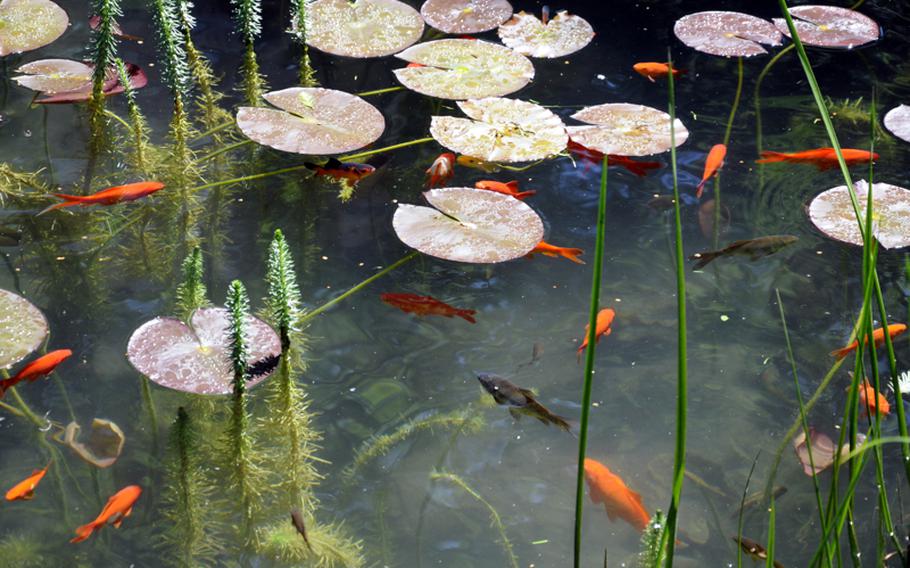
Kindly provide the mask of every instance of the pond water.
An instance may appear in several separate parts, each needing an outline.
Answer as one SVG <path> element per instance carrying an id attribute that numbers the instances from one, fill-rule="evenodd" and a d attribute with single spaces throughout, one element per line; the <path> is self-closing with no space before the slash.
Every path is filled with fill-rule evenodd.
<path id="1" fill-rule="evenodd" d="M 318 522 L 344 521 L 344 532 L 363 543 L 364 566 L 507 567 L 508 559 L 487 507 L 450 478 L 430 479 L 434 470 L 455 474 L 497 511 L 520 566 L 565 566 L 571 564 L 577 438 L 527 417 L 517 421 L 479 388 L 477 372 L 494 372 L 536 392 L 540 403 L 574 423 L 580 418 L 583 370 L 575 355 L 588 317 L 600 169 L 560 156 L 523 170 L 485 173 L 458 165 L 449 185 L 471 187 L 478 179 L 514 180 L 538 193 L 526 201 L 544 220 L 547 242 L 585 249 L 586 266 L 540 255 L 492 265 L 456 263 L 420 255 L 309 321 L 305 329 L 307 370 L 299 375 L 321 434 Z M 861 248 L 828 239 L 810 224 L 804 209 L 814 195 L 843 183 L 840 172 L 799 164 L 755 165 L 760 150 L 794 151 L 830 146 L 794 50 L 765 67 L 782 46 L 743 61 L 743 86 L 720 183 L 724 225 L 715 237 L 704 203 L 714 195 L 713 180 L 700 201 L 694 195 L 708 149 L 722 141 L 737 89 L 737 60 L 701 54 L 678 41 L 671 32 L 676 19 L 701 9 L 740 10 L 768 19 L 779 16 L 774 2 L 573 2 L 565 7 L 589 20 L 597 35 L 587 47 L 567 57 L 533 60 L 537 76 L 513 97 L 547 105 L 565 121 L 582 106 L 625 101 L 667 109 L 666 80 L 649 81 L 631 70 L 636 61 L 665 61 L 667 46 L 685 75 L 677 79 L 677 113 L 691 134 L 677 152 L 686 255 L 741 239 L 788 233 L 799 242 L 754 262 L 744 257 L 720 258 L 699 271 L 687 270 L 689 351 L 688 466 L 680 516 L 679 566 L 735 566 L 736 511 L 754 459 L 759 455 L 749 492 L 762 488 L 784 434 L 799 414 L 774 291 L 784 299 L 803 395 L 813 392 L 832 363 L 829 351 L 844 344 L 862 303 Z M 35 217 L 51 200 L 7 200 L 0 222 L 23 233 L 20 245 L 4 248 L 0 287 L 26 296 L 46 314 L 51 332 L 47 349 L 71 348 L 75 353 L 51 380 L 24 384 L 17 390 L 35 413 L 62 424 L 110 418 L 127 436 L 123 454 L 113 468 L 96 470 L 62 447 L 61 484 L 46 478 L 32 501 L 5 502 L 0 510 L 0 551 L 19 550 L 4 566 L 116 566 L 165 566 L 168 492 L 168 431 L 181 405 L 205 421 L 192 397 L 150 384 L 158 428 L 153 427 L 141 377 L 125 358 L 128 337 L 143 321 L 172 312 L 184 244 L 161 194 L 131 204 L 58 211 Z M 621 476 L 650 512 L 668 507 L 672 480 L 676 402 L 676 285 L 672 213 L 647 206 L 652 197 L 673 192 L 669 153 L 654 156 L 663 166 L 642 178 L 622 168 L 609 168 L 602 304 L 617 311 L 612 333 L 598 347 L 587 453 Z M 313 309 L 409 254 L 390 223 L 398 203 L 421 203 L 424 171 L 444 149 L 432 141 L 381 154 L 348 202 L 338 199 L 339 185 L 301 170 L 200 192 L 195 234 L 204 253 L 210 300 L 221 306 L 230 280 L 245 282 L 255 311 L 263 306 L 268 245 L 278 227 L 288 238 L 306 308 Z M 89 163 L 88 116 L 82 105 L 28 106 L 34 94 L 7 79 L 18 65 L 40 58 L 86 58 L 89 11 L 84 2 L 61 0 L 73 23 L 59 40 L 39 50 L 6 58 L 0 144 L 4 163 L 71 193 L 80 193 Z M 860 9 L 884 27 L 882 40 L 854 51 L 809 49 L 819 83 L 833 104 L 835 124 L 844 147 L 869 148 L 868 102 L 875 88 L 879 114 L 910 99 L 906 54 L 910 21 L 889 2 L 866 1 Z M 788 491 L 776 500 L 776 557 L 786 566 L 807 566 L 820 538 L 812 482 L 788 446 L 775 481 Z M 164 144 L 173 104 L 160 78 L 154 26 L 145 3 L 126 0 L 121 25 L 145 41 L 120 43 L 119 56 L 146 69 L 150 84 L 135 93 L 157 144 Z M 243 52 L 227 3 L 199 0 L 194 40 L 219 77 L 224 109 L 242 104 L 238 71 Z M 431 114 L 461 115 L 453 102 L 401 90 L 365 97 L 386 117 L 386 130 L 373 149 L 426 137 Z M 583 566 L 600 566 L 606 548 L 611 566 L 636 565 L 640 534 L 585 497 Z M 288 4 L 264 2 L 263 33 L 255 49 L 270 90 L 298 85 L 299 48 L 286 32 Z M 395 87 L 398 58 L 349 59 L 309 50 L 320 85 L 353 93 Z M 0 483 L 10 487 L 50 457 L 32 423 L 0 408 Z M 221 548 L 205 556 L 212 565 L 312 565 L 242 552 L 215 497 L 227 499 L 224 468 L 211 463 L 200 474 L 216 487 L 202 507 L 206 519 L 220 521 Z M 85 544 L 68 544 L 75 527 L 94 518 L 107 496 L 132 483 L 145 488 L 132 517 Z M 206 182 L 301 165 L 308 158 L 246 144 L 222 155 L 228 174 L 206 170 Z M 349 475 L 358 448 L 405 425 L 462 411 L 483 421 L 470 427 L 419 428 Z M 425 294 L 476 312 L 476 321 L 408 315 L 379 300 L 387 292 Z M 907 321 L 903 251 L 882 250 L 878 268 L 890 321 Z M 879 526 L 874 472 L 869 466 L 857 489 L 854 523 L 871 567 Z M 882 131 L 875 180 L 907 187 L 910 158 L 905 143 Z M 810 415 L 810 424 L 836 439 L 849 379 L 842 368 Z M 140 179 L 122 159 L 130 141 L 119 131 L 112 150 L 96 163 L 93 190 Z M 908 536 L 899 490 L 906 485 L 897 444 L 884 447 L 885 477 L 898 538 Z M 761 542 L 767 535 L 768 515 L 759 507 L 746 514 L 743 534 Z M 270 413 L 265 382 L 248 393 L 253 425 Z M 211 459 L 221 435 L 217 420 L 202 429 L 199 455 Z M 279 482 L 287 462 L 271 458 L 262 491 Z M 287 523 L 288 510 L 266 504 L 259 523 Z M 140 239 L 121 225 L 136 210 L 148 228 Z M 191 142 L 199 157 L 216 149 L 209 137 Z M 896 342 L 898 369 L 908 365 L 907 342 Z M 126 117 L 123 95 L 109 99 L 109 109 Z M 895 414 L 883 422 L 884 435 L 898 434 Z M 517 2 L 515 8 L 540 13 L 540 2 Z M 262 427 L 253 444 L 269 446 L 269 430 Z M 228 143 L 246 138 L 227 129 Z M 227 395 L 212 403 L 229 408 Z M 478 35 L 496 42 L 495 31 Z M 819 475 L 826 488 L 831 470 Z"/>

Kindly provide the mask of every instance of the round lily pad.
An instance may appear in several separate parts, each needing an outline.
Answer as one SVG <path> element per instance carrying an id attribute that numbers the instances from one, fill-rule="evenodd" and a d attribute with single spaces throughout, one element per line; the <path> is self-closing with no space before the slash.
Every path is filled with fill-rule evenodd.
<path id="1" fill-rule="evenodd" d="M 498 34 L 505 45 L 525 55 L 541 58 L 555 58 L 565 56 L 580 50 L 590 43 L 594 36 L 594 30 L 587 21 L 576 15 L 571 15 L 564 10 L 559 12 L 545 24 L 535 15 L 523 11 L 516 14 L 507 22 L 499 27 Z"/>
<path id="2" fill-rule="evenodd" d="M 887 249 L 910 246 L 910 190 L 885 183 L 874 183 L 872 191 L 873 205 L 873 234 L 880 244 Z M 814 225 L 827 236 L 840 241 L 862 246 L 863 240 L 846 185 L 830 189 L 816 196 L 810 204 L 808 210 L 809 216 Z M 865 219 L 868 184 L 864 179 L 854 183 L 855 192 L 860 204 L 861 213 Z"/>
<path id="3" fill-rule="evenodd" d="M 237 124 L 243 133 L 256 142 L 280 150 L 301 154 L 318 155 L 343 153 L 364 147 L 379 138 L 385 129 L 385 120 L 379 110 L 359 97 L 342 91 L 319 88 L 290 88 L 268 93 L 263 97 L 280 110 L 256 107 L 239 107 L 237 114 Z"/>
<path id="4" fill-rule="evenodd" d="M 426 254 L 448 260 L 476 263 L 498 263 L 524 256 L 542 240 L 544 232 L 543 221 L 527 204 L 510 196 L 474 188 L 453 187 L 429 190 L 423 195 L 434 208 L 404 204 L 400 204 L 393 217 L 393 226 L 400 239 L 406 244 Z"/>
<path id="5" fill-rule="evenodd" d="M 66 31 L 69 21 L 67 14 L 60 6 L 48 0 L 1 0 L 0 5 L 0 58 L 10 54 L 30 51 L 52 43 Z"/>
<path id="6" fill-rule="evenodd" d="M 65 59 L 45 59 L 31 62 L 20 67 L 15 71 L 25 74 L 13 78 L 19 85 L 39 92 L 44 96 L 34 101 L 40 104 L 53 104 L 74 103 L 88 100 L 91 96 L 93 67 L 91 64 Z M 107 70 L 103 93 L 106 97 L 123 92 L 124 88 L 115 70 L 111 68 Z M 137 89 L 147 86 L 147 76 L 137 65 L 126 63 L 131 89 Z"/>
<path id="7" fill-rule="evenodd" d="M 525 101 L 502 98 L 485 98 L 458 102 L 458 106 L 470 119 L 446 116 L 432 116 L 430 130 L 431 136 L 448 149 L 458 153 L 490 162 L 521 162 L 542 159 L 562 151 L 569 142 L 565 127 L 560 118 L 544 107 Z"/>
<path id="8" fill-rule="evenodd" d="M 572 140 L 588 148 L 607 154 L 627 156 L 643 156 L 665 152 L 671 148 L 670 123 L 670 115 L 652 107 L 627 103 L 609 103 L 584 108 L 573 115 L 572 118 L 590 124 L 586 126 L 571 126 L 566 128 Z M 683 144 L 688 138 L 688 131 L 680 120 L 676 118 L 674 135 L 676 146 Z"/>
<path id="9" fill-rule="evenodd" d="M 413 8 L 397 0 L 317 0 L 307 4 L 306 38 L 308 45 L 325 52 L 337 55 L 361 58 L 378 57 L 394 54 L 412 45 L 419 40 L 423 32 L 424 22 L 420 14 Z"/>
<path id="10" fill-rule="evenodd" d="M 408 67 L 394 70 L 396 77 L 407 88 L 426 95 L 445 99 L 460 100 L 505 95 L 523 88 L 534 76 L 534 65 L 524 56 L 504 46 L 485 41 L 464 39 L 444 39 L 419 44 L 400 53 L 396 56 L 411 63 Z"/>
<path id="11" fill-rule="evenodd" d="M 768 53 L 761 44 L 776 46 L 781 44 L 782 36 L 771 22 L 743 13 L 727 11 L 705 11 L 687 15 L 677 20 L 674 26 L 674 32 L 678 39 L 688 46 L 699 51 L 713 55 L 729 57 L 748 57 Z"/>
<path id="12" fill-rule="evenodd" d="M 48 330 L 48 323 L 40 310 L 26 299 L 6 290 L 0 290 L 0 368 L 7 368 L 20 361 L 39 347 L 46 337 Z"/>
<path id="13" fill-rule="evenodd" d="M 880 27 L 874 20 L 859 12 L 838 6 L 816 5 L 803 5 L 790 8 L 789 10 L 800 38 L 803 44 L 822 47 L 851 49 L 878 40 L 881 33 Z M 773 22 L 780 32 L 789 38 L 790 34 L 785 18 L 775 18 Z"/>
<path id="14" fill-rule="evenodd" d="M 910 142 L 910 106 L 902 104 L 887 112 L 884 118 L 884 125 L 892 134 L 905 141 Z"/>
<path id="15" fill-rule="evenodd" d="M 199 394 L 227 394 L 232 392 L 232 382 L 233 374 L 227 333 L 229 325 L 227 309 L 219 308 L 203 308 L 195 311 L 191 318 L 191 326 L 174 317 L 159 317 L 145 323 L 134 332 L 129 341 L 127 355 L 130 362 L 138 371 L 160 385 L 171 389 Z M 281 342 L 276 332 L 262 320 L 249 316 L 246 321 L 247 338 L 251 366 L 267 358 L 280 356 Z M 254 386 L 270 375 L 269 371 L 251 377 L 247 382 L 247 387 Z"/>
<path id="16" fill-rule="evenodd" d="M 492 30 L 510 18 L 513 12 L 512 5 L 506 0 L 427 0 L 421 8 L 421 14 L 428 25 L 446 33 L 455 34 L 473 34 Z"/>

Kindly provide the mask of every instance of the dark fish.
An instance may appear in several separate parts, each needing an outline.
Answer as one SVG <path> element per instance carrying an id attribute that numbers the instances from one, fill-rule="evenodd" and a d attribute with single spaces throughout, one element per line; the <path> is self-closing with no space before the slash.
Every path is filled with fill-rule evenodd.
<path id="1" fill-rule="evenodd" d="M 532 416 L 545 424 L 553 424 L 567 431 L 571 429 L 569 423 L 563 418 L 553 413 L 537 401 L 534 395 L 530 390 L 522 388 L 499 376 L 493 374 L 479 373 L 477 377 L 484 389 L 493 397 L 497 404 L 510 406 L 509 411 L 517 420 L 522 413 Z"/>
<path id="2" fill-rule="evenodd" d="M 699 252 L 689 257 L 689 260 L 698 260 L 693 269 L 697 270 L 702 268 L 715 259 L 723 256 L 740 255 L 750 256 L 750 262 L 769 255 L 797 241 L 797 237 L 789 235 L 773 235 L 749 239 L 736 241 L 719 250 Z"/>
<path id="3" fill-rule="evenodd" d="M 674 207 L 675 200 L 672 195 L 656 195 L 646 203 L 647 206 L 658 211 L 662 211 L 670 209 Z"/>
<path id="4" fill-rule="evenodd" d="M 352 183 L 356 183 L 363 178 L 371 174 L 375 171 L 375 167 L 368 164 L 348 163 L 343 163 L 335 158 L 331 158 L 324 164 L 320 165 L 309 162 L 304 163 L 305 167 L 315 172 L 315 176 L 325 176 L 337 179 L 345 179 Z"/>
<path id="5" fill-rule="evenodd" d="M 304 540 L 304 541 L 309 549 L 312 553 L 313 549 L 307 535 L 306 529 L 302 514 L 299 509 L 293 509 L 290 514 L 292 523 Z"/>
<path id="6" fill-rule="evenodd" d="M 535 365 L 539 362 L 544 350 L 543 344 L 539 342 L 535 342 L 532 347 L 532 351 L 531 360 L 518 366 L 518 369 L 528 366 Z"/>
<path id="7" fill-rule="evenodd" d="M 0 227 L 0 246 L 9 247 L 19 246 L 22 236 L 21 231 L 17 229 L 8 227 Z"/>
<path id="8" fill-rule="evenodd" d="M 247 369 L 247 375 L 251 378 L 253 378 L 268 374 L 276 369 L 280 361 L 280 354 L 276 355 L 269 355 L 264 358 L 249 365 Z"/>
<path id="9" fill-rule="evenodd" d="M 752 540 L 744 537 L 740 538 L 735 536 L 731 538 L 740 545 L 743 551 L 755 560 L 767 560 L 767 552 L 763 546 Z M 775 568 L 784 568 L 780 562 L 774 561 L 773 564 Z"/>
<path id="10" fill-rule="evenodd" d="M 744 499 L 742 509 L 745 511 L 761 503 L 766 500 L 764 488 L 749 495 Z M 775 485 L 772 490 L 772 496 L 776 499 L 783 495 L 788 491 L 785 486 Z M 733 513 L 733 516 L 738 515 L 738 510 Z"/>

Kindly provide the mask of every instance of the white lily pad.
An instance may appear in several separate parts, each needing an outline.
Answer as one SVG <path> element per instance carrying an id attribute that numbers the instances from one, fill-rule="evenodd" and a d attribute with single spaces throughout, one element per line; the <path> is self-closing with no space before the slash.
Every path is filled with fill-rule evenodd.
<path id="1" fill-rule="evenodd" d="M 26 299 L 6 290 L 0 290 L 0 368 L 8 368 L 26 357 L 40 346 L 48 333 L 48 323 L 41 311 Z"/>
<path id="2" fill-rule="evenodd" d="M 485 98 L 458 102 L 458 106 L 470 119 L 446 116 L 432 116 L 430 130 L 431 136 L 448 149 L 458 153 L 490 162 L 521 162 L 543 159 L 562 151 L 569 142 L 565 127 L 560 118 L 544 107 L 521 100 L 501 98 Z"/>
<path id="3" fill-rule="evenodd" d="M 455 34 L 473 34 L 492 30 L 510 18 L 513 12 L 512 5 L 506 0 L 428 0 L 421 6 L 421 14 L 428 25 L 446 33 Z"/>
<path id="4" fill-rule="evenodd" d="M 708 54 L 729 57 L 747 57 L 765 54 L 767 50 L 761 44 L 773 46 L 781 45 L 782 36 L 772 22 L 743 13 L 727 11 L 705 11 L 687 15 L 677 20 L 674 26 L 674 32 L 677 38 L 689 47 Z"/>
<path id="5" fill-rule="evenodd" d="M 69 24 L 68 16 L 60 6 L 48 0 L 1 0 L 0 5 L 0 57 L 37 49 L 53 42 L 65 32 Z"/>
<path id="6" fill-rule="evenodd" d="M 30 62 L 19 67 L 16 72 L 25 74 L 13 78 L 19 85 L 46 94 L 54 94 L 83 89 L 91 87 L 93 68 L 87 64 L 77 61 L 65 59 L 47 59 Z"/>
<path id="7" fill-rule="evenodd" d="M 828 436 L 810 427 L 808 445 L 805 432 L 801 431 L 794 438 L 793 443 L 794 449 L 806 475 L 810 477 L 823 471 L 833 465 L 835 457 L 835 442 Z M 841 464 L 850 453 L 849 443 L 841 447 L 840 456 Z M 857 446 L 864 444 L 866 438 L 864 434 L 857 434 Z M 809 453 L 811 448 L 811 461 Z"/>
<path id="8" fill-rule="evenodd" d="M 579 51 L 591 42 L 594 36 L 594 30 L 587 21 L 576 15 L 571 15 L 564 10 L 559 12 L 545 24 L 535 15 L 523 11 L 516 14 L 507 22 L 499 27 L 498 34 L 505 45 L 525 55 L 541 58 L 557 58 Z"/>
<path id="9" fill-rule="evenodd" d="M 874 183 L 872 192 L 873 204 L 873 234 L 880 244 L 887 249 L 910 246 L 910 190 L 886 183 Z M 847 187 L 843 185 L 828 190 L 816 196 L 808 207 L 809 216 L 814 225 L 827 236 L 840 241 L 862 246 L 863 240 L 851 203 Z M 861 213 L 865 219 L 868 184 L 864 179 L 854 183 L 855 192 L 859 201 Z"/>
<path id="10" fill-rule="evenodd" d="M 357 96 L 341 91 L 319 88 L 290 88 L 268 93 L 263 97 L 280 110 L 257 107 L 239 107 L 237 114 L 237 125 L 243 133 L 256 142 L 279 150 L 301 154 L 316 155 L 344 153 L 364 147 L 379 138 L 385 129 L 385 121 L 380 111 L 370 104 Z"/>
<path id="11" fill-rule="evenodd" d="M 522 257 L 532 250 L 543 238 L 544 230 L 542 219 L 527 204 L 510 196 L 473 188 L 451 187 L 424 191 L 424 196 L 435 208 L 405 204 L 400 204 L 393 217 L 393 226 L 400 239 L 406 244 L 426 254 L 452 261 L 476 263 L 498 263 Z"/>
<path id="12" fill-rule="evenodd" d="M 233 373 L 227 332 L 229 325 L 227 309 L 219 308 L 203 308 L 193 313 L 190 326 L 175 317 L 159 317 L 145 323 L 134 332 L 129 341 L 127 355 L 132 365 L 141 373 L 160 385 L 171 389 L 199 394 L 227 394 L 232 392 Z M 265 322 L 251 316 L 246 321 L 248 347 L 251 365 L 268 357 L 277 357 L 281 352 L 281 342 L 276 332 Z M 247 387 L 255 386 L 270 375 L 270 371 L 253 376 L 246 383 Z"/>
<path id="13" fill-rule="evenodd" d="M 838 6 L 816 5 L 803 5 L 789 8 L 789 10 L 800 38 L 803 44 L 822 47 L 851 49 L 878 40 L 881 34 L 880 27 L 874 20 L 859 12 Z M 774 24 L 782 34 L 791 37 L 785 18 L 774 18 Z"/>
<path id="14" fill-rule="evenodd" d="M 445 39 L 418 44 L 400 53 L 396 56 L 416 65 L 394 70 L 396 77 L 407 88 L 426 95 L 445 99 L 460 100 L 506 95 L 523 88 L 534 76 L 534 65 L 524 56 L 504 46 L 485 41 L 464 39 Z"/>
<path id="15" fill-rule="evenodd" d="M 424 22 L 420 14 L 413 8 L 397 0 L 318 0 L 307 3 L 306 38 L 308 45 L 325 52 L 337 55 L 361 58 L 378 57 L 394 54 L 414 44 L 423 34 Z"/>
<path id="16" fill-rule="evenodd" d="M 644 156 L 665 152 L 671 148 L 670 123 L 670 115 L 652 107 L 627 103 L 608 103 L 584 108 L 573 115 L 572 118 L 589 124 L 589 126 L 570 126 L 566 128 L 572 141 L 602 153 L 627 156 Z M 680 120 L 676 118 L 674 135 L 676 146 L 683 144 L 688 138 L 688 131 Z"/>
<path id="17" fill-rule="evenodd" d="M 893 134 L 906 142 L 910 142 L 910 106 L 902 104 L 887 112 L 884 117 L 884 126 Z"/>

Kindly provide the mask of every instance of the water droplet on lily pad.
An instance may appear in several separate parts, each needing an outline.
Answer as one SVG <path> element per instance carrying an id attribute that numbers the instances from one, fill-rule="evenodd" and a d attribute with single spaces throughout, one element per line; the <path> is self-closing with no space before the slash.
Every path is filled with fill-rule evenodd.
<path id="1" fill-rule="evenodd" d="M 729 57 L 748 57 L 768 53 L 761 44 L 776 46 L 781 44 L 782 36 L 772 23 L 760 18 L 743 13 L 727 11 L 704 11 L 687 15 L 677 20 L 674 26 L 674 33 L 681 42 L 696 50 L 713 55 Z"/>
<path id="2" fill-rule="evenodd" d="M 594 36 L 594 30 L 587 21 L 576 15 L 571 15 L 564 10 L 559 12 L 545 24 L 535 15 L 523 11 L 516 14 L 507 22 L 499 27 L 498 34 L 505 45 L 525 55 L 540 58 L 557 58 L 579 51 L 590 43 Z"/>
<path id="3" fill-rule="evenodd" d="M 0 368 L 7 368 L 22 360 L 39 347 L 46 337 L 48 330 L 48 323 L 40 310 L 26 299 L 6 290 L 0 290 Z"/>
<path id="4" fill-rule="evenodd" d="M 845 48 L 849 49 L 875 41 L 880 37 L 880 28 L 874 20 L 859 12 L 844 7 L 820 5 L 801 5 L 789 9 L 801 41 L 807 45 L 832 48 Z M 779 31 L 789 38 L 790 34 L 785 18 L 776 18 L 772 21 Z"/>
<path id="5" fill-rule="evenodd" d="M 670 115 L 652 107 L 627 103 L 609 103 L 584 108 L 571 117 L 590 126 L 570 126 L 566 128 L 572 140 L 586 147 L 607 154 L 627 156 L 643 156 L 665 152 L 671 148 L 670 123 Z M 688 138 L 688 131 L 680 120 L 676 118 L 674 135 L 676 146 L 683 144 Z"/>
<path id="6" fill-rule="evenodd" d="M 910 246 L 910 190 L 886 183 L 874 183 L 872 191 L 873 205 L 873 235 L 884 248 L 890 249 Z M 847 187 L 843 185 L 828 190 L 816 196 L 808 207 L 808 214 L 813 224 L 827 236 L 840 241 L 862 246 L 863 238 L 852 205 Z M 867 198 L 868 184 L 864 179 L 853 183 L 864 221 Z"/>
<path id="7" fill-rule="evenodd" d="M 506 0 L 428 0 L 421 6 L 421 14 L 427 24 L 443 32 L 453 34 L 473 34 L 492 30 L 510 18 L 513 12 L 512 5 Z"/>
<path id="8" fill-rule="evenodd" d="M 65 428 L 63 443 L 72 449 L 83 460 L 99 468 L 106 468 L 112 466 L 117 460 L 121 454 L 125 443 L 125 435 L 116 423 L 109 420 L 94 418 L 91 427 L 87 440 L 83 441 L 79 439 L 81 427 L 74 421 L 69 423 Z"/>
<path id="9" fill-rule="evenodd" d="M 325 52 L 337 55 L 361 58 L 378 57 L 394 54 L 412 45 L 420 39 L 424 28 L 424 22 L 420 14 L 413 8 L 397 0 L 317 0 L 307 3 L 306 37 L 308 45 Z"/>
<path id="10" fill-rule="evenodd" d="M 0 5 L 0 58 L 11 54 L 34 50 L 52 43 L 66 31 L 69 21 L 67 14 L 60 6 L 48 0 L 1 0 Z"/>
<path id="11" fill-rule="evenodd" d="M 883 121 L 886 128 L 893 134 L 906 142 L 910 142 L 910 106 L 902 104 L 887 112 Z"/>
<path id="12" fill-rule="evenodd" d="M 39 104 L 56 104 L 75 103 L 87 100 L 91 97 L 93 66 L 82 62 L 64 59 L 46 59 L 31 62 L 20 67 L 15 71 L 25 74 L 13 78 L 19 85 L 39 92 L 44 96 L 34 101 Z M 147 86 L 147 77 L 140 67 L 131 63 L 126 63 L 131 89 L 137 89 Z M 125 91 L 115 70 L 112 68 L 107 71 L 103 92 L 106 97 Z"/>

